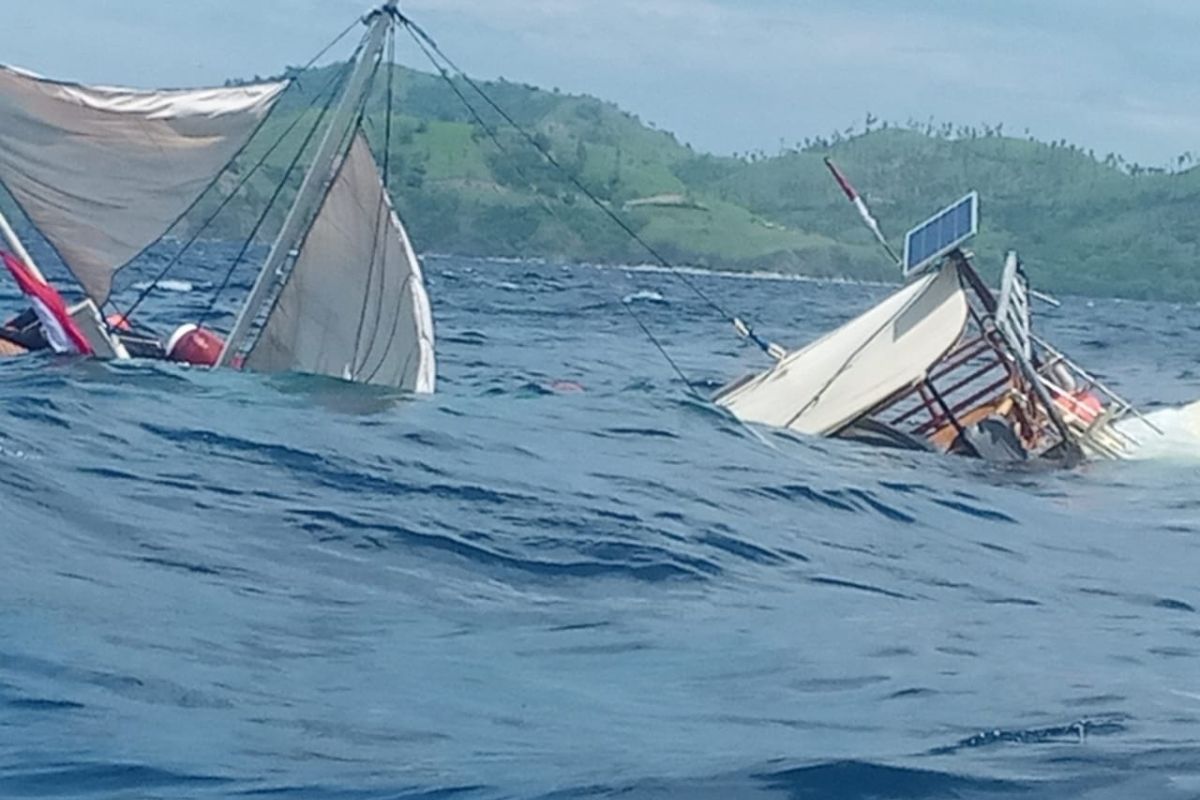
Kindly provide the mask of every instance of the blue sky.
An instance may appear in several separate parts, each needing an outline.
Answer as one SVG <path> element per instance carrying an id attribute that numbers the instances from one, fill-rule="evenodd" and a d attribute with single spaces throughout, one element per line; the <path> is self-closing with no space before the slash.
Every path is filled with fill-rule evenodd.
<path id="1" fill-rule="evenodd" d="M 861 121 L 867 111 L 892 120 L 933 117 L 958 123 L 1003 122 L 1008 133 L 1029 131 L 1043 139 L 1066 138 L 1100 154 L 1114 151 L 1147 164 L 1160 164 L 1185 151 L 1200 152 L 1200 3 L 1193 0 L 807 0 L 402 0 L 402 8 L 434 35 L 449 54 L 478 77 L 502 77 L 611 99 L 704 150 L 726 153 L 760 148 L 773 153 L 779 146 Z M 275 73 L 281 66 L 303 62 L 369 4 L 364 0 L 113 0 L 97 4 L 67 0 L 0 0 L 5 33 L 0 60 L 61 78 L 145 86 L 210 84 L 228 77 Z M 420 56 L 406 49 L 402 60 L 420 66 Z"/>

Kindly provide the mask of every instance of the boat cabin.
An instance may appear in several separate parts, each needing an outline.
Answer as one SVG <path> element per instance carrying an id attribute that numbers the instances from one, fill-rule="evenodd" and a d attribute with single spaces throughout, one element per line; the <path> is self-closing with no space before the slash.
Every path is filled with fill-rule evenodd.
<path id="1" fill-rule="evenodd" d="M 1008 253 L 999 292 L 991 290 L 981 277 L 965 244 L 977 233 L 979 200 L 973 192 L 908 233 L 903 263 L 909 283 L 869 310 L 804 348 L 783 355 L 773 367 L 730 384 L 718 392 L 713 401 L 744 421 L 789 429 L 799 433 L 855 440 L 878 445 L 969 455 L 996 461 L 1050 460 L 1070 465 L 1086 458 L 1118 458 L 1138 447 L 1138 435 L 1153 435 L 1159 431 L 1115 392 L 1032 331 L 1029 285 L 1017 253 Z"/>

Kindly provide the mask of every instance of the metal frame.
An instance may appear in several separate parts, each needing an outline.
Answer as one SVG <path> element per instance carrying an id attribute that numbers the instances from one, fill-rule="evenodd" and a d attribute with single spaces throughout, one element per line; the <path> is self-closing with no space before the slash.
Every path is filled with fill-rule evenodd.
<path id="1" fill-rule="evenodd" d="M 1029 458 L 1054 457 L 1071 465 L 1085 456 L 1121 459 L 1141 443 L 1120 421 L 1137 418 L 1149 433 L 1162 432 L 1122 397 L 1035 334 L 1031 334 L 1029 357 L 1015 347 L 996 320 L 996 299 L 979 278 L 967 255 L 957 250 L 948 254 L 940 269 L 956 269 L 968 298 L 969 317 L 959 341 L 929 368 L 925 379 L 893 395 L 862 417 L 907 436 L 927 441 L 936 449 L 947 453 L 963 446 L 963 430 L 995 413 L 1009 419 Z M 1094 419 L 1077 412 L 1081 397 L 1058 383 L 1065 368 L 1080 391 L 1096 395 L 1102 410 Z"/>

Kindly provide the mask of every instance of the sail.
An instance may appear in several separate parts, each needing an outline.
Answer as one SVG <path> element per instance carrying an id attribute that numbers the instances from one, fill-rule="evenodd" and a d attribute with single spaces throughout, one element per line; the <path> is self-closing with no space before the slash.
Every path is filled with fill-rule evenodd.
<path id="1" fill-rule="evenodd" d="M 0 67 L 0 179 L 92 298 L 101 303 L 108 297 L 114 273 L 168 231 L 241 149 L 271 108 L 286 84 L 279 82 L 219 89 L 152 91 L 86 86 L 51 81 L 10 67 Z"/>
<path id="2" fill-rule="evenodd" d="M 406 232 L 391 205 L 365 138 L 358 132 L 301 247 L 284 286 L 270 310 L 258 338 L 245 358 L 245 367 L 262 371 L 299 371 L 420 392 L 433 392 L 435 380 L 434 339 L 432 317 L 421 269 Z"/>
<path id="3" fill-rule="evenodd" d="M 930 367 L 958 341 L 967 322 L 968 305 L 955 268 L 947 268 L 925 275 L 827 336 L 789 355 L 771 369 L 723 389 L 714 400 L 742 420 L 791 429 L 800 433 L 830 435 L 897 393 L 924 380 Z"/>

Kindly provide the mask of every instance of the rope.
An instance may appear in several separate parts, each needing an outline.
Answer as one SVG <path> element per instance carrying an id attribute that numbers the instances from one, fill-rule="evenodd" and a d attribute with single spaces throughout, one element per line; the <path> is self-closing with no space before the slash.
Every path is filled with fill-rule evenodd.
<path id="1" fill-rule="evenodd" d="M 439 63 L 421 40 L 406 26 L 417 45 L 425 54 L 439 74 L 462 103 L 476 124 L 480 126 L 491 141 L 503 155 L 509 155 L 509 150 L 500 139 L 497 131 L 485 121 L 477 109 L 455 83 L 446 69 Z M 658 351 L 690 393 L 698 399 L 707 400 L 686 375 L 642 317 L 629 303 L 622 300 L 621 305 Z M 559 219 L 557 212 L 535 192 L 540 207 L 553 218 Z M 515 160 L 512 165 L 519 176 L 529 184 L 531 188 L 535 188 L 532 180 Z"/>
<path id="2" fill-rule="evenodd" d="M 381 243 L 386 257 L 389 238 L 381 228 L 386 203 L 382 200 L 376 209 L 372 232 L 373 237 L 371 259 L 363 295 L 355 338 L 354 363 L 359 361 L 365 329 L 367 307 L 372 295 L 371 289 L 375 278 L 376 269 Z M 386 91 L 382 175 L 382 184 L 385 195 L 389 190 L 390 180 L 391 142 L 395 64 L 395 26 L 393 22 L 388 29 L 388 52 L 387 61 L 388 77 Z M 376 300 L 374 320 L 377 328 L 381 317 L 384 299 L 382 290 L 374 293 Z M 355 366 L 356 370 L 365 367 L 376 339 L 373 334 L 371 347 Z"/>
<path id="3" fill-rule="evenodd" d="M 148 296 L 180 261 L 187 251 L 211 225 L 219 214 L 262 166 L 270 155 L 275 151 L 302 119 L 301 114 L 271 146 L 266 153 L 254 166 L 245 177 L 204 222 L 167 264 L 141 292 L 130 307 L 121 316 L 127 321 Z M 212 189 L 232 164 L 245 153 L 271 117 L 269 112 L 258 123 L 246 141 L 198 196 L 171 224 L 166 230 L 170 231 L 186 218 Z M 361 23 L 356 19 L 297 71 L 297 76 L 313 66 Z M 276 101 L 276 108 L 284 94 L 294 86 L 301 87 L 298 77 L 287 80 L 287 85 Z M 144 255 L 160 241 L 161 237 L 137 253 L 126 265 Z M 329 88 L 328 84 L 318 96 Z"/>
<path id="4" fill-rule="evenodd" d="M 446 78 L 446 69 L 436 61 L 438 57 L 454 71 L 509 125 L 572 185 L 627 235 L 644 249 L 660 264 L 711 308 L 731 323 L 739 334 L 751 340 L 765 352 L 777 359 L 784 353 L 783 349 L 758 336 L 749 324 L 720 305 L 635 231 L 629 224 L 598 197 L 556 159 L 548 148 L 542 146 L 532 134 L 518 122 L 451 59 L 444 53 L 433 39 L 413 21 L 397 12 L 398 17 L 425 55 L 439 72 Z M 455 92 L 462 99 L 462 94 L 455 87 Z"/>
<path id="5" fill-rule="evenodd" d="M 784 427 L 789 427 L 798 419 L 820 401 L 825 392 L 850 368 L 861 354 L 891 325 L 909 310 L 924 296 L 924 292 L 919 292 L 909 299 L 891 315 L 845 359 L 843 363 L 799 411 L 788 420 Z"/>
<path id="6" fill-rule="evenodd" d="M 187 252 L 257 173 L 265 163 L 280 147 L 304 119 L 302 114 L 296 117 L 225 198 L 219 204 L 177 252 L 142 291 L 122 316 L 128 320 L 148 296 L 179 262 Z M 337 73 L 317 95 L 319 97 L 331 88 L 338 78 Z"/>
<path id="7" fill-rule="evenodd" d="M 430 61 L 441 77 L 464 106 L 474 121 L 485 133 L 493 144 L 501 154 L 510 157 L 511 165 L 518 175 L 531 189 L 538 204 L 547 214 L 556 219 L 561 219 L 555 210 L 539 193 L 534 182 L 516 160 L 511 158 L 511 152 L 501 140 L 496 129 L 487 123 L 477 109 L 455 83 L 446 69 L 440 65 L 419 39 L 414 40 Z"/>
<path id="8" fill-rule="evenodd" d="M 360 131 L 370 97 L 370 89 L 373 85 L 383 60 L 381 56 L 376 62 L 370 76 L 367 80 L 367 87 L 363 94 L 361 103 L 357 109 L 354 123 L 347 130 L 338 147 L 344 158 L 355 137 Z M 282 298 L 287 279 L 284 277 L 264 313 L 260 312 L 260 316 L 268 320 L 274 312 Z M 294 248 L 297 253 L 302 251 L 312 231 L 311 224 Z M 357 57 L 357 51 L 347 64 L 346 77 L 348 81 Z M 329 111 L 339 92 L 332 97 L 322 112 L 322 117 Z M 327 194 L 329 185 L 336 178 L 337 170 L 326 179 L 325 189 Z M 252 350 L 257 340 L 248 346 L 243 345 L 240 349 L 247 353 Z M 365 46 L 369 32 L 363 39 L 360 50 Z M 232 274 L 233 266 L 227 274 L 227 279 Z M 261 337 L 262 331 L 261 327 L 256 333 Z M 260 218 L 260 225 L 266 217 Z M 315 127 L 310 136 L 316 131 Z M 235 260 L 234 268 L 238 264 Z M 295 166 L 295 161 L 290 169 Z"/>
<path id="9" fill-rule="evenodd" d="M 338 96 L 339 92 L 335 90 L 330 93 L 313 125 L 308 131 L 305 137 L 253 227 L 245 239 L 239 252 L 227 270 L 220 284 L 211 297 L 205 309 L 199 317 L 197 325 L 202 325 L 211 315 L 218 299 L 228 286 L 234 273 L 245 257 L 270 213 L 274 205 L 281 195 L 297 166 Z M 330 84 L 341 84 L 348 76 L 355 59 L 351 58 L 338 76 L 339 80 L 335 80 Z M 359 50 L 364 45 L 360 43 Z"/>
<path id="10" fill-rule="evenodd" d="M 312 67 L 325 55 L 336 46 L 351 32 L 362 23 L 362 19 L 355 19 L 333 40 L 323 48 L 304 65 L 300 69 L 298 74 L 302 73 Z M 299 86 L 299 79 L 293 81 Z"/>

